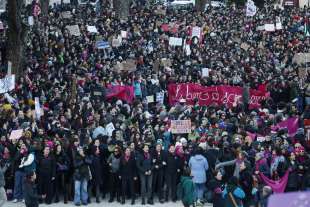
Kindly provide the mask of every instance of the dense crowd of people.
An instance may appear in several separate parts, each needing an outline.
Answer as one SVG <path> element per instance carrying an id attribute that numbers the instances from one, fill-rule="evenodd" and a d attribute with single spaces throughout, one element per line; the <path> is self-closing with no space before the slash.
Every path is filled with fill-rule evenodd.
<path id="1" fill-rule="evenodd" d="M 16 79 L 15 89 L 9 92 L 10 99 L 1 94 L 0 139 L 0 206 L 6 199 L 21 202 L 25 200 L 27 206 L 34 207 L 43 202 L 47 204 L 73 201 L 75 205 L 86 205 L 91 202 L 99 202 L 107 197 L 108 201 L 125 204 L 127 198 L 134 206 L 138 197 L 142 197 L 142 204 L 182 200 L 184 206 L 201 205 L 205 202 L 212 202 L 214 207 L 234 207 L 267 206 L 268 197 L 274 192 L 306 191 L 310 189 L 309 136 L 303 122 L 310 118 L 310 84 L 308 75 L 300 76 L 299 69 L 308 65 L 297 65 L 293 60 L 296 53 L 310 53 L 310 39 L 305 33 L 305 27 L 309 22 L 309 9 L 291 8 L 278 9 L 270 5 L 260 8 L 254 17 L 246 17 L 244 7 L 229 6 L 219 9 L 210 7 L 203 13 L 191 9 L 183 10 L 165 10 L 165 15 L 157 7 L 134 1 L 130 9 L 130 17 L 125 21 L 120 21 L 108 2 L 94 8 L 90 6 L 78 7 L 68 5 L 51 8 L 47 18 L 40 15 L 34 19 L 34 25 L 29 29 L 25 51 L 26 67 L 23 75 Z M 195 83 L 204 86 L 229 85 L 243 87 L 242 99 L 230 106 L 214 104 L 206 106 L 200 105 L 197 100 L 192 106 L 182 99 L 172 106 L 168 101 L 168 85 L 172 83 Z M 108 89 L 114 86 L 134 86 L 134 100 L 130 102 L 112 97 L 107 98 Z M 249 88 L 264 91 L 268 96 L 257 109 L 249 107 Z M 191 132 L 186 134 L 174 134 L 171 130 L 171 120 L 191 120 Z M 129 58 L 135 60 L 136 69 L 127 71 L 117 71 L 114 66 Z M 259 26 L 280 21 L 283 28 L 272 32 L 258 30 Z M 290 119 L 296 119 L 298 128 L 294 131 L 275 126 Z M 187 48 L 169 45 L 170 36 L 186 39 Z M 147 102 L 147 98 L 158 93 L 164 93 L 164 102 Z M 80 27 L 80 36 L 72 35 L 65 26 L 76 24 Z M 17 139 L 10 139 L 11 131 L 23 128 L 23 135 Z M 202 27 L 201 37 L 191 37 L 192 26 Z M 110 43 L 110 48 L 96 49 L 97 40 L 104 40 Z M 37 96 L 42 109 L 41 114 L 35 113 L 35 98 Z M 95 25 L 99 33 L 92 33 L 87 30 L 87 25 Z M 209 75 L 203 77 L 201 68 L 209 68 Z M 63 11 L 70 11 L 71 18 L 64 18 Z M 162 57 L 170 60 L 170 65 L 162 64 Z M 118 45 L 111 46 L 114 39 L 121 39 Z M 170 24 L 170 29 L 164 29 L 161 24 Z"/>

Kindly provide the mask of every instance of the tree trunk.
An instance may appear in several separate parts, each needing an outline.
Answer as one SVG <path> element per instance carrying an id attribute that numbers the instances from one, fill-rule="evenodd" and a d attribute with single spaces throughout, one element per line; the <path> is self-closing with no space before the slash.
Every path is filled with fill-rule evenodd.
<path id="1" fill-rule="evenodd" d="M 23 6 L 23 1 L 17 0 L 9 0 L 7 8 L 8 8 L 8 44 L 7 48 L 8 60 L 12 62 L 12 74 L 15 74 L 17 78 L 18 77 L 22 74 L 23 70 L 23 66 L 24 58 L 23 59 L 24 38 L 26 35 L 26 27 L 27 26 L 22 23 L 22 18 L 21 11 Z"/>
<path id="2" fill-rule="evenodd" d="M 202 12 L 205 10 L 205 6 L 207 2 L 207 0 L 196 0 L 195 5 L 197 11 Z"/>
<path id="3" fill-rule="evenodd" d="M 114 0 L 113 2 L 113 6 L 115 11 L 118 18 L 122 20 L 127 20 L 129 15 L 130 4 L 131 0 Z"/>
<path id="4" fill-rule="evenodd" d="M 42 15 L 42 16 L 46 16 L 44 17 L 48 16 L 49 2 L 49 0 L 40 0 L 41 9 Z"/>

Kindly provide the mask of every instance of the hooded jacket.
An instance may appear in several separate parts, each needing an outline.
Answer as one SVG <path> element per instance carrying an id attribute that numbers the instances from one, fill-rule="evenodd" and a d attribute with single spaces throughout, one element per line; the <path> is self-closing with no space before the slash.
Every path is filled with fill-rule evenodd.
<path id="1" fill-rule="evenodd" d="M 192 156 L 189 161 L 189 166 L 191 170 L 191 173 L 193 177 L 193 182 L 196 183 L 205 183 L 207 180 L 206 176 L 206 172 L 208 169 L 209 168 L 207 159 L 203 156 L 199 154 L 198 155 Z"/>

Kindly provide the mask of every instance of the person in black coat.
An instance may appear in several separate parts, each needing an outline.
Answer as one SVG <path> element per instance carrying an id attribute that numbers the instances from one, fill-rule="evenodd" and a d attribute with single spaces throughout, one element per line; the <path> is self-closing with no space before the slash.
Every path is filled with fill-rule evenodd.
<path id="1" fill-rule="evenodd" d="M 35 172 L 31 172 L 26 175 L 26 177 L 24 187 L 23 192 L 24 190 L 24 195 L 25 203 L 26 207 L 38 207 L 39 205 L 39 199 L 45 199 L 46 195 L 43 195 L 41 196 L 37 194 L 37 190 L 35 182 L 36 178 L 36 176 Z"/>
<path id="2" fill-rule="evenodd" d="M 56 203 L 59 202 L 59 191 L 62 191 L 64 196 L 64 203 L 67 203 L 68 201 L 68 193 L 69 188 L 68 186 L 70 182 L 69 181 L 69 166 L 70 168 L 69 158 L 65 152 L 60 144 L 59 143 L 56 147 L 55 156 L 56 166 L 56 170 L 55 189 L 55 201 Z"/>
<path id="3" fill-rule="evenodd" d="M 46 194 L 46 196 L 45 200 L 46 204 L 51 204 L 52 200 L 52 196 L 53 188 L 52 190 L 54 179 L 55 181 L 56 173 L 56 163 L 54 158 L 51 154 L 50 151 L 50 147 L 46 146 L 45 146 L 43 151 L 43 155 L 38 159 L 38 179 L 39 189 L 41 194 Z"/>
<path id="4" fill-rule="evenodd" d="M 154 167 L 152 162 L 152 158 L 149 152 L 149 146 L 145 144 L 143 148 L 143 151 L 137 157 L 136 163 L 138 170 L 140 178 L 141 185 L 141 189 L 142 205 L 145 205 L 145 197 L 147 197 L 148 201 L 148 203 L 152 205 L 153 203 L 153 201 L 151 197 L 152 195 L 152 180 L 153 176 L 152 171 Z"/>
<path id="5" fill-rule="evenodd" d="M 165 160 L 164 159 L 164 153 L 162 150 L 162 146 L 160 143 L 156 145 L 156 148 L 152 155 L 154 168 L 153 173 L 153 194 L 154 194 L 156 191 L 160 202 L 161 203 L 163 203 L 164 202 L 163 197 L 163 191 L 164 173 L 164 167 L 166 164 Z M 152 196 L 153 199 L 153 195 Z"/>
<path id="6" fill-rule="evenodd" d="M 220 171 L 216 170 L 213 175 L 214 175 L 214 178 L 211 179 L 208 184 L 208 188 L 210 191 L 213 204 L 213 207 L 220 207 L 224 206 L 224 200 L 222 196 L 222 193 L 224 186 L 222 179 L 222 174 Z"/>
<path id="7" fill-rule="evenodd" d="M 254 205 L 255 203 L 254 196 L 252 193 L 254 180 L 250 169 L 250 167 L 248 164 L 247 166 L 245 162 L 242 162 L 240 165 L 240 174 L 239 172 L 240 177 L 239 178 L 240 186 L 244 191 L 246 195 L 244 201 L 243 199 L 244 205 L 245 207 Z"/>
<path id="8" fill-rule="evenodd" d="M 121 157 L 120 166 L 120 174 L 122 189 L 122 198 L 121 203 L 124 204 L 125 204 L 125 198 L 127 190 L 128 185 L 130 190 L 132 200 L 131 205 L 134 205 L 135 203 L 135 199 L 134 180 L 138 179 L 137 178 L 136 171 L 136 167 L 135 158 L 133 154 L 131 152 L 130 148 L 126 148 L 125 151 L 124 155 Z"/>
<path id="9" fill-rule="evenodd" d="M 171 198 L 173 202 L 176 202 L 177 197 L 176 196 L 177 177 L 177 173 L 181 171 L 179 164 L 179 158 L 175 153 L 175 147 L 174 145 L 170 145 L 169 147 L 169 151 L 166 156 L 165 161 L 166 162 L 165 173 L 166 193 L 165 197 L 166 203 L 168 200 L 169 194 L 171 191 Z"/>
<path id="10" fill-rule="evenodd" d="M 103 158 L 103 153 L 101 148 L 100 147 L 100 143 L 99 139 L 96 139 L 91 147 L 91 155 L 92 163 L 90 167 L 92 175 L 92 183 L 93 189 L 95 189 L 96 202 L 99 203 L 100 203 L 100 187 L 103 183 L 103 177 L 102 179 L 103 171 L 103 163 L 104 165 Z"/>

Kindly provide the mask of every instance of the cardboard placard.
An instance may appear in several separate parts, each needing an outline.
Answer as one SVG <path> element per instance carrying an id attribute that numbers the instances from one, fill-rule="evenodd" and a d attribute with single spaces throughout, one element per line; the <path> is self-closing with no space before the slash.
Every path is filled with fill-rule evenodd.
<path id="1" fill-rule="evenodd" d="M 61 12 L 61 17 L 64 19 L 68 19 L 72 18 L 72 15 L 70 11 L 64 11 L 66 12 Z"/>
<path id="2" fill-rule="evenodd" d="M 136 64 L 135 60 L 131 59 L 128 59 L 120 63 L 118 63 L 116 64 L 113 69 L 116 71 L 123 71 L 132 72 L 136 70 L 137 68 L 136 69 Z"/>
<path id="3" fill-rule="evenodd" d="M 172 65 L 171 59 L 166 58 L 162 58 L 161 61 L 161 65 L 164 67 L 171 67 Z"/>
<path id="4" fill-rule="evenodd" d="M 292 62 L 297 64 L 299 65 L 307 63 L 310 63 L 310 53 L 298 53 L 294 55 Z"/>
<path id="5" fill-rule="evenodd" d="M 240 48 L 245 50 L 246 52 L 249 48 L 251 46 L 246 43 L 242 43 L 240 47 Z"/>
<path id="6" fill-rule="evenodd" d="M 191 121 L 189 120 L 171 120 L 171 132 L 174 134 L 186 134 L 191 132 Z"/>
<path id="7" fill-rule="evenodd" d="M 80 36 L 81 34 L 80 30 L 78 25 L 70 25 L 66 26 L 66 29 L 68 29 L 69 33 L 74 36 Z"/>
<path id="8" fill-rule="evenodd" d="M 12 130 L 9 138 L 10 140 L 19 139 L 23 136 L 23 129 L 19 129 L 17 130 Z"/>

